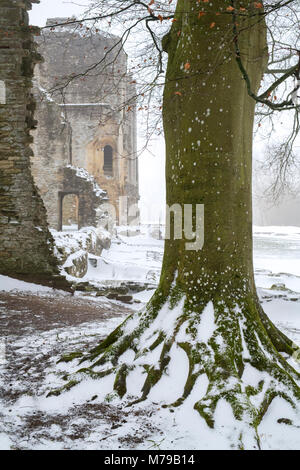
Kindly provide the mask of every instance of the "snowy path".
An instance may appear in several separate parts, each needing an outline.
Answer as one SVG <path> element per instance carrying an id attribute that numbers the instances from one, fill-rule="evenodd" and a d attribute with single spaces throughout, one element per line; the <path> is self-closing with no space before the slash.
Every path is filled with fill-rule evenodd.
<path id="1" fill-rule="evenodd" d="M 41 409 L 36 401 L 58 383 L 65 370 L 56 364 L 62 354 L 93 347 L 111 330 L 117 326 L 132 311 L 118 302 L 110 302 L 102 298 L 98 301 L 73 297 L 68 295 L 35 295 L 31 293 L 9 293 L 1 292 L 0 297 L 0 327 L 2 334 L 2 354 L 5 347 L 5 361 L 0 362 L 0 449 L 62 449 L 99 448 L 99 442 L 103 442 L 102 446 L 109 449 L 113 438 L 115 448 L 126 446 L 133 447 L 145 441 L 155 429 L 150 420 L 145 422 L 145 415 L 150 412 L 141 410 L 136 415 L 108 403 L 95 403 L 87 401 L 84 406 L 75 404 L 63 409 L 49 410 Z M 114 432 L 122 426 L 122 432 Z M 32 403 L 31 396 L 36 396 Z"/>

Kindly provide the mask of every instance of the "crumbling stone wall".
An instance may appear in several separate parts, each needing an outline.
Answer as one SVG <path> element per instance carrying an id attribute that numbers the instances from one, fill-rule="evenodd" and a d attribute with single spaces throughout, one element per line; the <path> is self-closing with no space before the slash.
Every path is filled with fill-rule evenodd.
<path id="1" fill-rule="evenodd" d="M 59 230 L 61 230 L 63 221 L 62 206 L 63 208 L 63 199 L 66 195 L 73 194 L 77 195 L 78 199 L 78 229 L 85 227 L 96 227 L 100 216 L 101 218 L 101 212 L 99 214 L 99 209 L 101 210 L 101 205 L 109 200 L 108 199 L 106 191 L 101 190 L 92 176 L 87 173 L 84 169 L 68 166 L 63 169 L 63 183 L 62 190 L 59 194 L 60 199 L 59 212 Z"/>
<path id="2" fill-rule="evenodd" d="M 33 71 L 33 67 L 40 59 L 33 41 L 33 33 L 37 34 L 37 29 L 28 26 L 28 12 L 32 3 L 38 3 L 38 0 L 0 0 L 0 80 L 1 93 L 0 106 L 0 273 L 5 274 L 19 274 L 43 277 L 58 274 L 57 261 L 53 254 L 53 240 L 47 226 L 45 208 L 34 183 L 30 168 L 30 159 L 32 152 L 30 145 L 32 141 L 30 131 L 36 124 L 33 116 L 35 105 L 31 92 Z"/>
<path id="3" fill-rule="evenodd" d="M 78 226 L 78 198 L 77 194 L 73 194 L 72 193 L 65 195 L 62 202 L 62 226 Z"/>

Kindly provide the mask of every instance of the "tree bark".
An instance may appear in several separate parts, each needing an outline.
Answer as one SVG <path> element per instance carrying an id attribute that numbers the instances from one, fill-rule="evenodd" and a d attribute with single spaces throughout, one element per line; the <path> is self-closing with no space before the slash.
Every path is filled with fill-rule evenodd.
<path id="1" fill-rule="evenodd" d="M 255 293 L 252 257 L 252 201 L 251 186 L 252 164 L 252 136 L 255 101 L 248 96 L 244 80 L 238 70 L 233 51 L 233 32 L 232 15 L 227 13 L 222 0 L 211 2 L 211 11 L 198 19 L 199 5 L 197 1 L 179 0 L 174 23 L 169 35 L 167 49 L 169 55 L 163 110 L 167 160 L 166 167 L 167 204 L 204 204 L 205 216 L 205 240 L 203 249 L 196 253 L 185 249 L 187 239 L 166 241 L 163 271 L 162 288 L 167 292 L 176 272 L 179 281 L 192 303 L 206 302 L 223 292 L 230 292 L 235 299 L 238 291 Z M 258 89 L 266 63 L 266 32 L 264 22 L 257 23 L 257 18 L 243 24 L 244 31 L 239 36 L 243 58 L 252 82 Z M 222 8 L 226 12 L 219 16 L 214 14 Z M 199 285 L 206 288 L 199 289 Z"/>
<path id="2" fill-rule="evenodd" d="M 236 63 L 234 49 L 234 18 L 227 10 L 223 0 L 213 0 L 205 10 L 205 15 L 199 17 L 200 6 L 197 0 L 178 0 L 174 24 L 163 42 L 168 55 L 168 64 L 163 109 L 163 115 L 166 146 L 166 198 L 168 206 L 179 204 L 184 212 L 184 204 L 198 205 L 204 204 L 205 217 L 204 224 L 204 246 L 200 251 L 186 250 L 187 239 L 183 231 L 181 240 L 166 239 L 160 287 L 165 298 L 168 294 L 175 277 L 177 285 L 186 295 L 191 308 L 202 309 L 211 299 L 231 298 L 233 302 L 240 298 L 254 303 L 264 325 L 271 328 L 273 340 L 280 350 L 292 354 L 291 341 L 270 325 L 258 302 L 254 280 L 252 226 L 252 149 L 255 102 L 248 94 L 246 85 Z M 265 21 L 249 9 L 249 15 L 240 17 L 238 40 L 242 58 L 255 92 L 258 91 L 268 59 Z M 174 234 L 174 219 L 170 218 L 170 232 Z M 243 2 L 243 7 L 249 8 L 252 2 Z"/>

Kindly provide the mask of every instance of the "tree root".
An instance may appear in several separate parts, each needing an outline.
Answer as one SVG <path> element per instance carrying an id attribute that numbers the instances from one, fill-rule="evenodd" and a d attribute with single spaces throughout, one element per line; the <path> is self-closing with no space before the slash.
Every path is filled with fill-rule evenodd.
<path id="1" fill-rule="evenodd" d="M 186 354 L 189 363 L 187 376 L 182 395 L 173 402 L 163 405 L 174 407 L 181 406 L 194 389 L 198 378 L 202 375 L 207 375 L 208 387 L 203 396 L 194 404 L 194 408 L 205 421 L 210 428 L 214 428 L 216 408 L 221 399 L 230 403 L 235 420 L 248 423 L 256 432 L 274 399 L 279 396 L 294 408 L 299 407 L 300 402 L 299 373 L 291 367 L 281 355 L 280 351 L 293 355 L 292 342 L 272 324 L 255 299 L 247 298 L 237 306 L 223 299 L 216 300 L 200 312 L 191 311 L 182 297 L 181 300 L 160 306 L 155 309 L 151 303 L 146 312 L 131 316 L 116 329 L 97 347 L 84 356 L 80 356 L 80 364 L 89 363 L 87 367 L 68 377 L 67 385 L 49 394 L 56 395 L 70 389 L 87 375 L 95 380 L 111 374 L 115 375 L 113 389 L 120 398 L 127 397 L 127 380 L 130 373 L 138 367 L 145 376 L 144 383 L 135 400 L 131 400 L 130 405 L 146 399 L 155 385 L 159 384 L 162 377 L 167 374 L 172 355 L 172 346 L 177 347 Z M 199 329 L 204 313 L 210 307 L 213 316 L 214 327 L 209 336 L 202 339 Z M 257 375 L 256 384 L 250 383 L 246 376 L 249 368 Z M 134 360 L 127 361 L 121 357 L 130 351 Z M 152 362 L 151 358 L 154 352 L 159 352 L 159 359 Z M 177 377 L 182 381 L 184 377 Z"/>

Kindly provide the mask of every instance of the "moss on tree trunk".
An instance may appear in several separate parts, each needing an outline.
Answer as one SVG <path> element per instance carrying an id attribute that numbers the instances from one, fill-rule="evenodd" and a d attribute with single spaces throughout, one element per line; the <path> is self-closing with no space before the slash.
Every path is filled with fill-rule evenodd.
<path id="1" fill-rule="evenodd" d="M 160 288 L 166 298 L 176 274 L 176 284 L 186 295 L 191 308 L 202 309 L 211 299 L 229 298 L 233 300 L 251 298 L 265 326 L 270 328 L 270 334 L 279 350 L 292 354 L 291 342 L 271 325 L 258 303 L 254 280 L 252 228 L 252 141 L 255 101 L 248 96 L 246 85 L 236 63 L 234 51 L 233 15 L 226 10 L 227 4 L 222 0 L 214 0 L 204 9 L 205 15 L 199 17 L 199 1 L 179 0 L 172 29 L 164 39 L 164 46 L 168 54 L 167 78 L 164 95 L 163 115 L 166 146 L 166 184 L 168 205 L 180 204 L 183 210 L 184 204 L 204 204 L 205 217 L 204 226 L 204 246 L 200 251 L 186 250 L 187 240 L 183 231 L 181 240 L 166 239 Z M 259 87 L 267 61 L 266 27 L 264 22 L 250 9 L 252 16 L 240 17 L 238 41 L 242 59 L 255 92 Z M 243 8 L 251 6 L 252 1 L 241 2 Z M 170 231 L 174 232 L 172 225 Z"/>
<path id="2" fill-rule="evenodd" d="M 235 299 L 237 291 L 255 293 L 252 257 L 252 233 L 251 184 L 252 136 L 255 102 L 248 96 L 245 84 L 236 64 L 233 49 L 232 15 L 226 13 L 219 16 L 214 15 L 227 2 L 221 1 L 212 1 L 211 13 L 198 18 L 199 5 L 197 1 L 178 1 L 176 20 L 169 34 L 166 48 L 169 56 L 163 111 L 167 161 L 166 165 L 167 193 L 167 204 L 205 204 L 205 240 L 203 249 L 196 253 L 185 249 L 186 239 L 166 241 L 162 282 L 162 287 L 166 294 L 177 270 L 178 280 L 192 302 L 205 304 L 215 296 L 219 296 L 223 292 L 230 292 Z M 254 26 L 248 21 L 243 25 L 245 30 L 239 37 L 244 61 L 253 84 L 258 88 L 266 59 L 265 28 L 263 22 Z"/>

